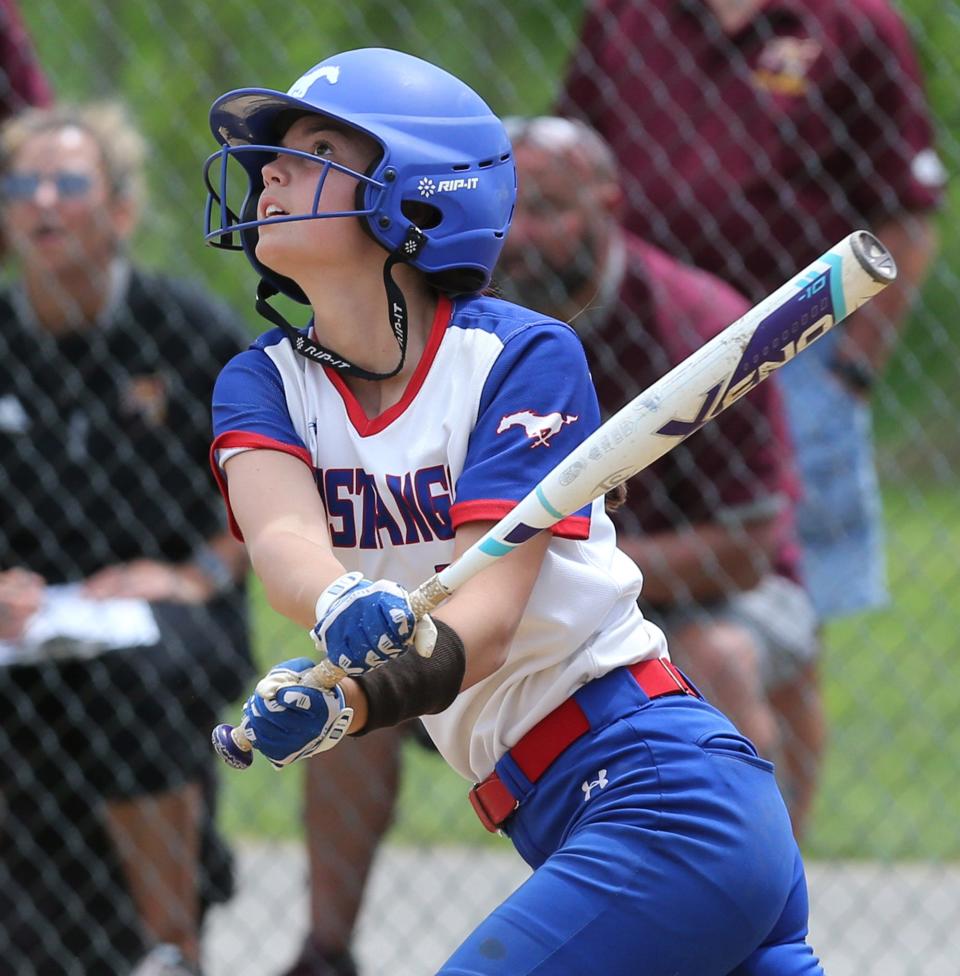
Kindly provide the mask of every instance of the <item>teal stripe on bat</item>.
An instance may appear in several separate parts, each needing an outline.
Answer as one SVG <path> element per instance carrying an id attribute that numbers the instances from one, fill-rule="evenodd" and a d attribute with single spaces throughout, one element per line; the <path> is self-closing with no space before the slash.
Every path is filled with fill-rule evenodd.
<path id="1" fill-rule="evenodd" d="M 518 533 L 523 537 L 518 539 L 516 544 L 510 544 L 494 539 L 484 541 L 479 545 L 480 550 L 491 557 L 498 558 L 507 554 L 519 544 L 541 530 L 520 524 L 511 534 Z M 536 496 L 545 510 L 554 518 L 559 521 L 564 517 L 563 513 L 550 504 L 539 485 L 535 490 Z"/>
<path id="2" fill-rule="evenodd" d="M 563 513 L 554 508 L 549 502 L 543 492 L 541 487 L 539 485 L 536 489 L 536 496 L 546 511 L 553 517 L 558 520 L 562 519 L 564 517 Z"/>
<path id="3" fill-rule="evenodd" d="M 822 259 L 831 266 L 832 272 L 830 276 L 831 296 L 834 312 L 834 320 L 838 321 L 846 317 L 847 313 L 842 284 L 842 257 L 832 252 L 827 252 Z"/>
<path id="4" fill-rule="evenodd" d="M 514 546 L 508 545 L 494 539 L 489 539 L 482 542 L 479 547 L 482 552 L 495 558 L 499 558 L 511 552 Z"/>

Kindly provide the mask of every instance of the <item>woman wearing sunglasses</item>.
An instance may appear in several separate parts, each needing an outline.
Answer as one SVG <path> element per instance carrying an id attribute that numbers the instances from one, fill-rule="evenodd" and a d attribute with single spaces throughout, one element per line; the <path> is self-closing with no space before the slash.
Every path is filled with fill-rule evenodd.
<path id="1" fill-rule="evenodd" d="M 0 921 L 5 973 L 129 973 L 145 953 L 154 953 L 151 972 L 189 973 L 197 962 L 202 870 L 218 850 L 210 821 L 205 733 L 221 704 L 237 694 L 249 665 L 244 620 L 243 549 L 225 535 L 206 471 L 210 394 L 218 369 L 242 344 L 231 313 L 192 285 L 138 268 L 127 255 L 142 199 L 144 143 L 116 105 L 33 110 L 8 123 L 0 136 L 0 216 L 17 278 L 0 296 L 0 467 L 4 481 L 0 526 Z M 204 693 L 186 697 L 188 667 Z"/>

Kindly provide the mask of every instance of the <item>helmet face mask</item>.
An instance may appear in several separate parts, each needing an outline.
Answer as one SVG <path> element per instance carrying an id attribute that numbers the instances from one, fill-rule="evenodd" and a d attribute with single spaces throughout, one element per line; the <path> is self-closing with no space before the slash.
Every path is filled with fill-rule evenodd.
<path id="1" fill-rule="evenodd" d="M 203 177 L 207 192 L 205 212 L 205 240 L 214 246 L 229 250 L 243 250 L 262 278 L 268 281 L 282 293 L 305 304 L 307 298 L 296 283 L 270 270 L 255 257 L 260 226 L 316 219 L 346 217 L 367 217 L 375 213 L 386 187 L 368 176 L 333 161 L 320 158 L 309 153 L 283 146 L 249 145 L 225 146 L 208 158 L 204 164 Z M 257 208 L 264 185 L 259 171 L 269 161 L 281 155 L 307 160 L 318 167 L 317 182 L 311 209 L 305 212 L 258 219 Z M 351 210 L 331 211 L 320 209 L 320 198 L 327 178 L 332 169 L 356 180 L 358 206 Z M 232 163 L 239 164 L 248 173 L 244 197 L 238 213 L 228 205 Z M 233 243 L 233 234 L 239 235 L 240 244 Z M 215 212 L 219 212 L 219 220 L 214 221 Z M 216 163 L 216 179 L 212 172 Z M 364 199 L 370 201 L 365 205 L 360 205 Z"/>
<path id="2" fill-rule="evenodd" d="M 205 240 L 215 245 L 244 250 L 260 277 L 296 301 L 307 301 L 299 286 L 262 265 L 255 254 L 259 226 L 268 223 L 346 216 L 356 218 L 389 254 L 402 254 L 412 226 L 423 231 L 424 245 L 407 260 L 443 291 L 479 291 L 488 283 L 509 226 L 516 195 L 516 179 L 510 144 L 502 123 L 467 85 L 432 64 L 402 53 L 384 49 L 362 49 L 330 58 L 306 72 L 286 94 L 264 89 L 243 89 L 223 95 L 211 108 L 210 126 L 221 147 L 207 162 L 204 170 L 208 193 Z M 381 147 L 381 155 L 364 174 L 323 159 L 278 146 L 284 121 L 303 113 L 322 115 L 336 125 L 364 133 Z M 257 220 L 256 205 L 263 187 L 261 168 L 279 153 L 307 156 L 320 167 L 313 212 Z M 356 208 L 331 214 L 318 209 L 320 190 L 331 168 L 357 179 Z M 227 204 L 232 177 L 246 179 L 245 198 L 238 211 Z M 233 232 L 239 234 L 241 245 L 234 244 Z"/>

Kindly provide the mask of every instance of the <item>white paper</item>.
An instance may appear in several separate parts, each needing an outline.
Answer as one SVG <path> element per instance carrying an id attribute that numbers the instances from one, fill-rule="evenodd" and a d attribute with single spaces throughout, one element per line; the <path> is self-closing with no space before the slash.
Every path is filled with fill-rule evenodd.
<path id="1" fill-rule="evenodd" d="M 129 647 L 156 645 L 161 635 L 149 602 L 139 599 L 120 599 L 92 600 L 86 597 L 78 584 L 47 586 L 42 605 L 28 623 L 22 638 L 17 641 L 0 641 L 0 664 L 32 663 L 44 660 L 94 657 L 106 651 Z"/>

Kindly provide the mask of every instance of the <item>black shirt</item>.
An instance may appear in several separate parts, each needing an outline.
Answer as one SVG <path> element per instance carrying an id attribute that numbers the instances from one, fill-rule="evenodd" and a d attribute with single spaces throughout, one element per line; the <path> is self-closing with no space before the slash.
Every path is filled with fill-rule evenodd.
<path id="1" fill-rule="evenodd" d="M 23 314 L 25 304 L 8 291 L 0 294 L 0 570 L 20 566 L 42 575 L 50 583 L 77 581 L 106 566 L 139 558 L 179 561 L 222 528 L 221 502 L 208 467 L 211 392 L 220 368 L 249 342 L 234 313 L 195 285 L 134 269 L 105 322 L 54 338 Z"/>

